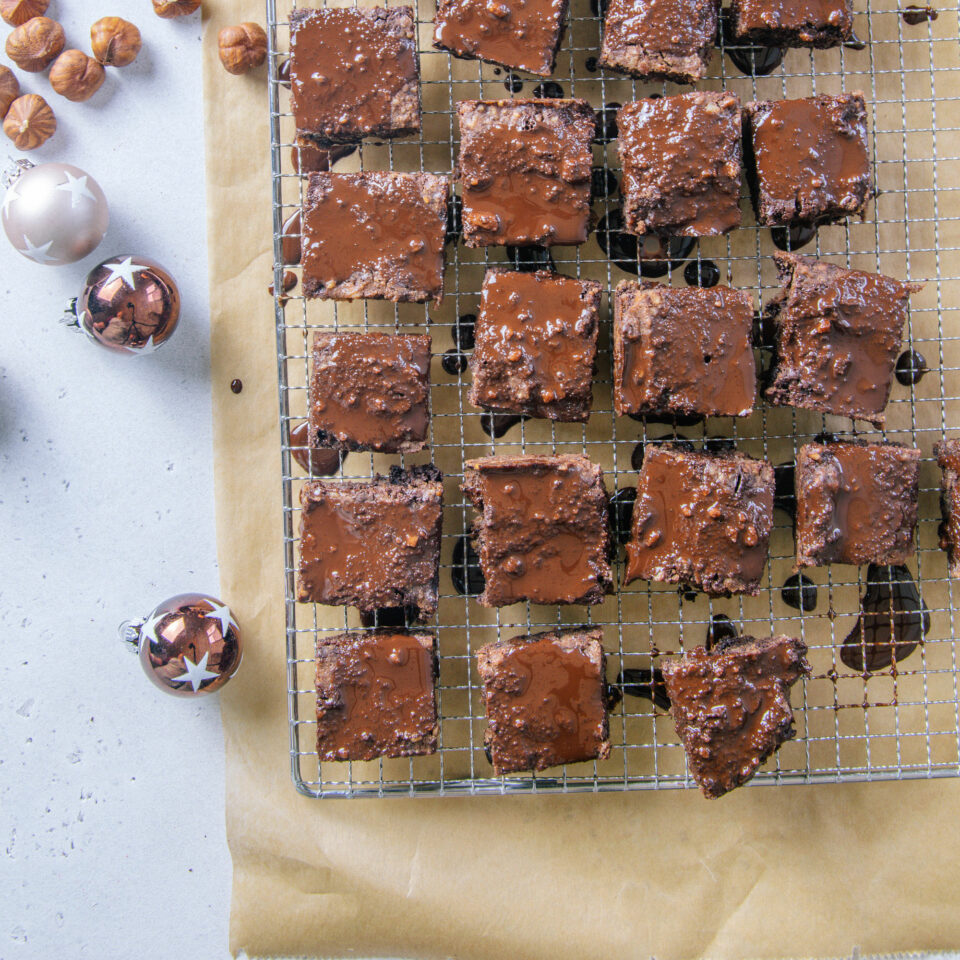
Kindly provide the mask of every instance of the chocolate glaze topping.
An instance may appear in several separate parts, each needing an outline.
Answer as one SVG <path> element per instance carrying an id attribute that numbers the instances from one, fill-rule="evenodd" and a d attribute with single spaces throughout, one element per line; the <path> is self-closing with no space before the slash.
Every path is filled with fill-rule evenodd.
<path id="1" fill-rule="evenodd" d="M 397 757 L 435 753 L 439 731 L 435 692 L 437 670 L 436 641 L 432 635 L 382 629 L 366 633 L 347 633 L 330 637 L 319 637 L 317 643 L 317 746 L 320 761 L 369 760 L 380 756 Z"/>
<path id="2" fill-rule="evenodd" d="M 641 235 L 649 231 L 674 235 L 707 236 L 723 234 L 740 225 L 741 108 L 739 99 L 731 93 L 698 92 L 629 103 L 618 112 L 619 154 L 623 169 L 622 189 L 626 229 Z"/>
<path id="3" fill-rule="evenodd" d="M 485 276 L 472 361 L 473 384 L 468 398 L 472 404 L 487 409 L 567 421 L 587 420 L 592 400 L 592 383 L 599 323 L 600 285 L 592 281 L 581 281 L 545 271 L 527 272 L 488 270 Z"/>
<path id="4" fill-rule="evenodd" d="M 784 290 L 767 305 L 764 324 L 771 323 L 776 327 L 774 364 L 765 396 L 772 404 L 796 406 L 865 420 L 882 427 L 906 314 L 908 295 L 920 289 L 919 285 L 902 283 L 886 276 L 845 269 L 824 261 L 777 252 L 774 256 Z"/>
<path id="5" fill-rule="evenodd" d="M 866 105 L 862 93 L 749 103 L 743 108 L 750 150 L 747 159 L 758 224 L 770 226 L 794 221 L 833 220 L 860 213 L 873 194 L 867 150 Z"/>
<path id="6" fill-rule="evenodd" d="M 568 455 L 497 457 L 466 461 L 462 488 L 480 514 L 473 529 L 487 586 L 479 601 L 486 606 L 504 606 L 522 600 L 545 604 L 600 603 L 613 586 L 608 556 L 610 545 L 606 496 L 601 469 L 584 457 Z"/>
<path id="7" fill-rule="evenodd" d="M 750 293 L 719 285 L 709 289 L 672 287 L 646 282 L 621 281 L 614 293 L 614 407 L 617 415 L 671 413 L 734 416 L 747 416 L 752 412 L 756 393 L 756 370 L 751 341 L 753 309 Z"/>
<path id="8" fill-rule="evenodd" d="M 940 501 L 942 520 L 939 531 L 939 547 L 947 553 L 949 575 L 955 578 L 960 577 L 960 440 L 952 439 L 939 442 L 934 447 L 934 452 L 941 470 Z"/>
<path id="9" fill-rule="evenodd" d="M 477 651 L 478 669 L 484 684 L 483 698 L 489 725 L 484 738 L 496 775 L 529 770 L 540 771 L 557 765 L 607 757 L 610 752 L 602 630 L 594 630 L 551 632 L 488 644 Z"/>
<path id="10" fill-rule="evenodd" d="M 318 333 L 314 336 L 309 398 L 311 444 L 320 447 L 334 447 L 344 450 L 372 450 L 386 453 L 409 452 L 422 449 L 426 442 L 429 424 L 429 375 L 431 340 L 430 336 L 397 336 L 375 333 Z"/>
<path id="11" fill-rule="evenodd" d="M 769 639 L 748 638 L 720 652 L 708 653 L 702 649 L 662 662 L 663 674 L 678 735 L 684 744 L 691 773 L 706 797 L 717 798 L 751 779 L 761 764 L 795 733 L 789 697 L 790 688 L 803 675 L 809 673 L 804 642 L 780 635 Z"/>
<path id="12" fill-rule="evenodd" d="M 836 46 L 853 37 L 852 5 L 850 0 L 732 0 L 730 10 L 733 37 L 739 42 L 796 47 L 826 48 Z"/>
<path id="13" fill-rule="evenodd" d="M 351 605 L 368 612 L 381 607 L 417 606 L 422 620 L 436 610 L 442 501 L 442 484 L 434 467 L 418 467 L 407 472 L 396 470 L 389 480 L 378 476 L 373 482 L 351 482 L 311 481 L 301 490 L 301 531 L 298 600 L 335 605 Z"/>
<path id="14" fill-rule="evenodd" d="M 857 565 L 869 563 L 900 564 L 913 554 L 917 512 L 920 450 L 896 444 L 841 441 L 805 444 L 798 452 L 796 471 L 796 541 L 798 566 L 816 566 L 837 562 Z"/>
<path id="15" fill-rule="evenodd" d="M 458 104 L 461 141 L 457 172 L 462 186 L 464 239 L 466 246 L 579 244 L 586 241 L 589 217 L 594 114 L 586 100 L 548 100 L 462 101 Z"/>
<path id="16" fill-rule="evenodd" d="M 416 46 L 413 7 L 296 9 L 291 12 L 291 105 L 298 133 L 313 137 L 323 143 L 354 142 L 366 137 L 388 138 L 416 134 L 420 129 L 419 69 Z"/>
<path id="17" fill-rule="evenodd" d="M 449 183 L 447 178 L 421 173 L 368 172 L 351 174 L 319 173 L 311 175 L 303 212 L 303 288 L 306 296 L 342 300 L 369 298 L 421 302 L 443 298 L 444 244 Z"/>
<path id="18" fill-rule="evenodd" d="M 695 586 L 712 596 L 738 592 L 756 594 L 767 557 L 772 520 L 774 479 L 772 466 L 739 453 L 715 454 L 685 451 L 670 443 L 647 449 L 639 478 L 624 583 L 640 578 Z"/>
<path id="19" fill-rule="evenodd" d="M 459 57 L 479 59 L 543 76 L 549 76 L 553 69 L 555 55 L 561 39 L 568 0 L 452 0 L 439 0 L 435 22 L 434 45 L 449 50 Z"/>

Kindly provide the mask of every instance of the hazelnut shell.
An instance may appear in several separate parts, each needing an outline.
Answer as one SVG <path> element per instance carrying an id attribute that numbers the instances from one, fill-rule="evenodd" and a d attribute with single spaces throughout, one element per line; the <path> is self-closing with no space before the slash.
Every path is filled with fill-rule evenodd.
<path id="1" fill-rule="evenodd" d="M 236 75 L 242 75 L 262 65 L 266 59 L 267 49 L 267 37 L 262 27 L 252 22 L 245 22 L 238 25 L 226 27 L 220 30 L 218 37 L 219 56 L 222 64 L 229 73 Z"/>
<path id="2" fill-rule="evenodd" d="M 13 26 L 19 26 L 31 19 L 45 14 L 50 0 L 0 0 L 0 17 L 7 23 Z"/>
<path id="3" fill-rule="evenodd" d="M 79 50 L 71 49 L 62 53 L 53 64 L 49 76 L 51 86 L 55 92 L 69 100 L 76 102 L 86 101 L 100 88 L 105 78 L 105 68 L 97 61 Z"/>
<path id="4" fill-rule="evenodd" d="M 201 0 L 153 0 L 153 9 L 157 16 L 166 19 L 171 19 L 192 14 L 201 6 Z"/>
<path id="5" fill-rule="evenodd" d="M 55 115 L 43 97 L 33 94 L 29 94 L 20 97 L 12 103 L 3 122 L 4 132 L 13 142 L 18 149 L 24 151 L 35 149 L 47 141 L 54 133 L 57 125 Z"/>
<path id="6" fill-rule="evenodd" d="M 0 120 L 5 116 L 10 106 L 20 95 L 20 88 L 19 83 L 13 71 L 4 65 L 0 65 Z"/>
<path id="7" fill-rule="evenodd" d="M 91 42 L 93 55 L 101 64 L 118 67 L 126 66 L 134 62 L 142 46 L 141 33 L 135 25 L 118 17 L 104 17 L 93 24 L 91 28 Z"/>
<path id="8" fill-rule="evenodd" d="M 14 29 L 6 39 L 6 55 L 26 72 L 41 72 L 61 53 L 65 45 L 65 37 L 63 29 L 59 23 L 45 16 L 37 16 Z"/>

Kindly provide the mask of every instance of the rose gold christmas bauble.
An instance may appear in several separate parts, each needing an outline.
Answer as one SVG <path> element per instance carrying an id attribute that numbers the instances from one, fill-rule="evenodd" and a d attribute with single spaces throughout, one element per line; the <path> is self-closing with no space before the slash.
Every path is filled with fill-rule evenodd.
<path id="1" fill-rule="evenodd" d="M 128 622 L 121 625 L 121 637 L 137 644 L 140 662 L 148 677 L 166 693 L 190 697 L 214 692 L 224 685 L 237 671 L 242 655 L 240 630 L 228 607 L 215 598 L 207 595 L 188 593 L 172 597 L 159 604 L 143 622 Z"/>
<path id="2" fill-rule="evenodd" d="M 76 305 L 76 314 L 81 328 L 103 346 L 122 353 L 145 355 L 153 352 L 169 339 L 177 325 L 180 313 L 180 295 L 176 283 L 168 272 L 157 263 L 142 257 L 118 256 L 100 264 L 90 272 Z"/>

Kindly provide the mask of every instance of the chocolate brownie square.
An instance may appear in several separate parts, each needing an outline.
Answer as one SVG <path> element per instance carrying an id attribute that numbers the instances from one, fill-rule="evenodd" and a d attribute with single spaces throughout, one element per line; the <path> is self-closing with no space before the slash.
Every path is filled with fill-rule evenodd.
<path id="1" fill-rule="evenodd" d="M 716 597 L 739 592 L 756 596 L 767 557 L 773 518 L 774 472 L 770 464 L 738 452 L 714 453 L 692 451 L 677 444 L 647 445 L 633 511 L 624 583 L 637 579 L 686 584 Z"/>
<path id="2" fill-rule="evenodd" d="M 789 689 L 810 669 L 805 657 L 807 647 L 801 640 L 784 636 L 761 639 L 744 637 L 711 653 L 699 648 L 681 657 L 662 661 L 662 671 L 676 730 L 684 746 L 690 771 L 706 798 L 717 798 L 748 781 L 781 744 L 795 736 Z"/>
<path id="3" fill-rule="evenodd" d="M 483 60 L 512 69 L 518 69 L 542 76 L 548 76 L 552 73 L 557 50 L 561 40 L 569 0 L 524 0 L 520 3 L 503 0 L 438 0 L 435 23 L 434 46 L 445 49 L 462 58 Z"/>
<path id="4" fill-rule="evenodd" d="M 618 415 L 658 415 L 747 416 L 752 413 L 756 392 L 756 371 L 752 342 L 753 308 L 750 292 L 719 285 L 709 288 L 677 288 L 650 282 L 620 281 L 614 292 L 614 409 Z"/>
<path id="5" fill-rule="evenodd" d="M 422 449 L 426 442 L 430 420 L 429 399 L 430 336 L 408 336 L 351 332 L 319 332 L 314 335 L 312 367 L 309 389 L 309 442 L 312 447 L 328 447 L 343 451 L 368 450 L 386 453 L 410 452 Z"/>
<path id="6" fill-rule="evenodd" d="M 595 114 L 585 99 L 521 99 L 496 101 L 463 100 L 457 104 L 461 139 L 458 167 L 463 206 L 463 239 L 466 246 L 581 244 L 588 238 L 592 160 L 591 143 L 595 133 Z"/>
<path id="7" fill-rule="evenodd" d="M 524 272 L 488 269 L 484 277 L 480 309 L 475 328 L 475 346 L 470 364 L 473 378 L 469 402 L 487 410 L 565 421 L 586 421 L 592 404 L 592 382 L 599 325 L 600 285 L 592 281 L 581 281 L 547 271 Z"/>
<path id="8" fill-rule="evenodd" d="M 953 439 L 939 442 L 933 447 L 941 472 L 941 494 L 940 501 L 942 520 L 939 530 L 939 546 L 947 553 L 949 577 L 960 578 L 960 481 L 960 440 Z"/>
<path id="9" fill-rule="evenodd" d="M 851 0 L 731 0 L 729 11 L 731 34 L 735 43 L 767 46 L 824 48 L 835 47 L 853 38 L 853 12 Z"/>
<path id="10" fill-rule="evenodd" d="M 484 742 L 496 776 L 528 770 L 539 771 L 555 766 L 608 757 L 610 750 L 605 674 L 605 659 L 600 628 L 548 632 L 489 643 L 477 652 L 478 670 L 483 683 L 483 698 L 488 724 Z"/>
<path id="11" fill-rule="evenodd" d="M 798 452 L 795 475 L 796 501 L 795 535 L 797 567 L 818 566 L 833 563 L 899 565 L 913 555 L 917 515 L 920 450 L 893 443 L 866 443 L 859 440 L 804 444 Z"/>
<path id="12" fill-rule="evenodd" d="M 692 83 L 704 77 L 717 33 L 719 0 L 610 0 L 605 14 L 600 64 L 609 69 L 644 79 L 657 80 L 671 80 L 681 83 Z"/>
<path id="13" fill-rule="evenodd" d="M 435 688 L 438 669 L 436 638 L 431 634 L 382 629 L 370 632 L 318 637 L 316 645 L 317 745 L 319 761 L 361 761 L 384 757 L 399 757 L 431 754 L 436 751 L 439 728 Z"/>
<path id="14" fill-rule="evenodd" d="M 367 614 L 384 607 L 412 607 L 421 621 L 434 614 L 437 606 L 442 507 L 442 481 L 440 471 L 432 466 L 419 466 L 406 471 L 394 466 L 387 477 L 378 476 L 371 482 L 310 481 L 301 490 L 300 558 L 297 596 L 300 601 L 332 605 L 350 605 Z"/>
<path id="15" fill-rule="evenodd" d="M 828 222 L 863 213 L 867 203 L 874 194 L 867 148 L 866 105 L 861 92 L 836 96 L 822 95 L 804 99 L 750 102 L 745 107 L 747 157 L 746 163 L 757 223 L 770 226 L 802 222 Z"/>
<path id="16" fill-rule="evenodd" d="M 675 236 L 710 236 L 723 234 L 740 225 L 741 110 L 739 98 L 733 93 L 697 92 L 627 103 L 617 113 L 619 155 L 623 172 L 621 187 L 626 231 L 640 235 L 650 232 Z"/>
<path id="17" fill-rule="evenodd" d="M 903 330 L 909 293 L 919 291 L 921 285 L 900 282 L 889 277 L 847 269 L 811 258 L 779 253 L 774 255 L 783 289 L 768 305 L 764 313 L 775 329 L 774 358 L 764 395 L 771 404 L 799 407 L 868 421 L 881 428 Z"/>
<path id="18" fill-rule="evenodd" d="M 413 7 L 407 6 L 398 7 L 295 9 L 290 13 L 291 51 L 290 65 L 291 105 L 298 135 L 311 137 L 323 144 L 357 142 L 365 138 L 385 139 L 414 135 L 421 129 L 418 57 Z"/>
<path id="19" fill-rule="evenodd" d="M 484 606 L 499 607 L 525 600 L 541 604 L 598 604 L 612 588 L 612 575 L 608 555 L 610 544 L 606 494 L 601 469 L 584 456 L 495 456 L 466 461 L 462 489 L 480 515 L 472 527 L 486 586 L 478 601 Z"/>
<path id="20" fill-rule="evenodd" d="M 351 300 L 364 298 L 420 302 L 442 300 L 445 259 L 444 249 L 449 185 L 448 178 L 424 173 L 393 173 L 383 172 L 339 173 L 320 172 L 311 174 L 302 213 L 303 291 L 308 298 Z"/>

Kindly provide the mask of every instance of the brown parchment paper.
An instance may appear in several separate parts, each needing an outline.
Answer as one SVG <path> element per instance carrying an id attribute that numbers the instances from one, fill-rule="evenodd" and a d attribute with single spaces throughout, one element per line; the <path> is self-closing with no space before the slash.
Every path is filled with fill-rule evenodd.
<path id="1" fill-rule="evenodd" d="M 255 956 L 533 958 L 650 956 L 661 958 L 803 956 L 958 947 L 960 943 L 960 780 L 740 790 L 719 802 L 707 802 L 694 791 L 466 799 L 308 800 L 291 785 L 286 702 L 279 442 L 273 307 L 266 288 L 272 277 L 270 189 L 266 84 L 263 71 L 231 77 L 217 63 L 216 32 L 227 23 L 265 18 L 258 0 L 206 0 L 204 58 L 216 500 L 221 589 L 242 623 L 246 647 L 242 670 L 221 695 L 226 751 L 226 824 L 234 869 L 229 948 Z M 244 382 L 239 396 L 228 388 L 234 377 Z"/>

